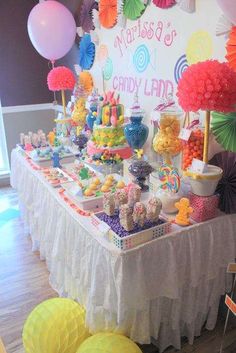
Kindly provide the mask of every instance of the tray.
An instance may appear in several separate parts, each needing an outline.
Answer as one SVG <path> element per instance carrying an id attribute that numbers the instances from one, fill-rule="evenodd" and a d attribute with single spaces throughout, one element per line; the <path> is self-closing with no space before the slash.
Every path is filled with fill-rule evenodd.
<path id="1" fill-rule="evenodd" d="M 59 168 L 50 168 L 48 169 L 52 169 L 56 170 L 62 174 L 63 174 L 64 177 L 68 179 L 66 180 L 57 179 L 59 180 L 59 182 L 54 184 L 55 183 L 50 182 L 47 178 L 47 173 L 46 175 L 44 171 L 42 171 L 42 173 L 43 175 L 48 182 L 52 187 L 57 187 L 63 185 L 63 187 L 67 184 L 73 182 L 73 180 L 66 172 Z"/>
<path id="2" fill-rule="evenodd" d="M 102 211 L 103 207 L 103 195 L 99 196 L 89 196 L 87 197 L 83 195 L 84 196 L 77 196 L 72 193 L 73 188 L 78 184 L 74 181 L 73 183 L 63 185 L 64 190 L 65 189 L 67 196 L 73 199 L 73 201 L 77 203 L 83 210 L 97 212 Z M 122 179 L 120 175 L 116 174 L 112 174 L 115 178 L 118 182 L 121 178 Z M 104 176 L 98 177 L 102 180 L 104 180 Z"/>
<path id="3" fill-rule="evenodd" d="M 94 215 L 92 219 L 92 224 L 98 231 L 102 232 L 102 229 L 104 229 L 103 233 L 108 239 L 111 242 L 118 248 L 121 250 L 126 250 L 131 249 L 141 244 L 143 244 L 151 240 L 155 239 L 168 233 L 171 231 L 171 222 L 168 221 L 161 217 L 159 218 L 162 224 L 157 225 L 148 229 L 122 237 L 121 237 L 116 233 L 104 222 L 95 215 Z"/>

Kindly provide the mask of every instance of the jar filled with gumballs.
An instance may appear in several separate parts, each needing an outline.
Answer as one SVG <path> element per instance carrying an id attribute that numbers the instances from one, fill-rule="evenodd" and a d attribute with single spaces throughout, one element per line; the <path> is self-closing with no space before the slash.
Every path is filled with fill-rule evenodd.
<path id="1" fill-rule="evenodd" d="M 162 156 L 164 163 L 172 164 L 172 157 L 176 156 L 180 153 L 182 149 L 182 145 L 181 141 L 179 137 L 181 126 L 182 112 L 176 107 L 174 102 L 172 96 L 165 101 L 157 107 L 156 106 L 155 110 L 159 115 L 159 124 L 158 122 L 159 127 L 158 131 L 154 137 L 153 142 L 153 148 L 155 152 Z"/>

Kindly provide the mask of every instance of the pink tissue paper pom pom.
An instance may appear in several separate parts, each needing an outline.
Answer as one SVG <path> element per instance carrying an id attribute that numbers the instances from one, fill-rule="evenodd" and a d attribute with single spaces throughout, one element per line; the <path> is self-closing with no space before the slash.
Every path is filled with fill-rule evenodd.
<path id="1" fill-rule="evenodd" d="M 68 68 L 64 66 L 58 66 L 60 67 L 53 68 L 48 74 L 47 78 L 47 82 L 49 90 L 53 91 L 68 90 L 73 90 L 74 87 L 76 82 L 73 72 Z"/>
<path id="2" fill-rule="evenodd" d="M 178 90 L 177 95 L 179 103 L 183 110 L 185 111 L 212 110 L 222 112 L 231 112 L 236 110 L 236 73 L 229 67 L 227 63 L 221 63 L 216 60 L 209 60 L 197 63 L 190 66 L 184 71 L 183 75 L 178 84 Z"/>

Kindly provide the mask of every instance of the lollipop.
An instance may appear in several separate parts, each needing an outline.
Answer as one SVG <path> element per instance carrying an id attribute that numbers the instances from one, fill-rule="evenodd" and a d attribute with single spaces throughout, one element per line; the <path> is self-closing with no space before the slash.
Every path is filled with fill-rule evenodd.
<path id="1" fill-rule="evenodd" d="M 177 169 L 172 167 L 171 165 L 166 164 L 162 164 L 158 171 L 159 178 L 162 184 L 161 187 L 161 189 L 170 191 L 174 193 L 176 193 L 179 191 L 180 185 L 180 177 Z"/>

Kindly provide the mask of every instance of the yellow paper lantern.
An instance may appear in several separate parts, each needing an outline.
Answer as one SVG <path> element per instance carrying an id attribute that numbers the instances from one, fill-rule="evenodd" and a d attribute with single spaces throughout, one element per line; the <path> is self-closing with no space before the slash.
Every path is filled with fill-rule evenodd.
<path id="1" fill-rule="evenodd" d="M 23 330 L 23 344 L 25 349 L 25 353 L 75 353 L 80 345 L 89 335 L 88 329 L 85 326 L 85 310 L 81 305 L 71 299 L 63 298 L 54 298 L 43 302 L 40 304 L 31 312 L 26 321 Z"/>
<path id="2" fill-rule="evenodd" d="M 133 341 L 126 337 L 118 334 L 110 333 L 99 333 L 87 339 L 82 343 L 76 353 L 143 353 L 140 349 Z"/>

